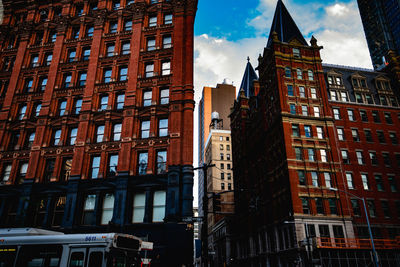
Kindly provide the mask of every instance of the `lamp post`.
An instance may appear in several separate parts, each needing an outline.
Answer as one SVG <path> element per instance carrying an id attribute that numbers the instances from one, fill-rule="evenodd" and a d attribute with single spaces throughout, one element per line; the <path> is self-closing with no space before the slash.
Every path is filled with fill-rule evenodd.
<path id="1" fill-rule="evenodd" d="M 371 243 L 372 245 L 373 259 L 375 267 L 380 267 L 379 261 L 377 255 L 377 254 L 374 243 L 371 226 L 370 227 L 369 217 L 366 206 L 365 199 L 362 197 L 357 196 L 347 191 L 336 188 L 329 188 L 329 190 L 338 192 L 336 191 L 342 192 L 353 197 L 358 199 L 362 201 L 364 207 L 364 211 L 366 216 L 366 219 L 368 227 Z"/>

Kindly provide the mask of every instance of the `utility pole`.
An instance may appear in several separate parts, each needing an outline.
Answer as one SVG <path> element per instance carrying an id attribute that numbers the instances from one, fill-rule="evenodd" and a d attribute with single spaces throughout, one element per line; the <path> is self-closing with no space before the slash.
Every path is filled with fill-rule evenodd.
<path id="1" fill-rule="evenodd" d="M 201 169 L 203 172 L 203 210 L 202 231 L 201 233 L 202 237 L 202 258 L 203 266 L 206 267 L 208 266 L 208 190 L 207 192 L 208 181 L 207 172 L 209 167 L 215 167 L 215 164 L 206 164 L 204 163 L 202 167 L 193 168 L 193 170 L 197 170 Z"/>

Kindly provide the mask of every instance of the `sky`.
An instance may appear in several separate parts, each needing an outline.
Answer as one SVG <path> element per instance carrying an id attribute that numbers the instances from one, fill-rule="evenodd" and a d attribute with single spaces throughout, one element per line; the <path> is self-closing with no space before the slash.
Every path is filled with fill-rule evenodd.
<path id="1" fill-rule="evenodd" d="M 240 85 L 248 56 L 253 67 L 257 67 L 257 58 L 266 45 L 276 5 L 277 0 L 199 0 L 195 24 L 195 40 L 194 44 L 195 52 L 194 59 L 195 63 L 194 70 L 195 100 L 198 105 L 201 98 L 201 93 L 204 86 L 215 86 L 227 79 L 236 86 Z M 321 56 L 324 63 L 352 66 L 373 69 L 360 17 L 356 0 L 283 0 L 284 3 L 307 41 L 313 36 L 318 40 L 318 45 L 325 47 L 321 51 Z M 194 167 L 198 166 L 197 152 L 198 144 L 197 140 L 198 122 L 198 106 L 196 104 L 194 127 Z M 194 206 L 197 206 L 197 174 L 195 174 L 195 184 L 194 189 L 195 195 Z"/>

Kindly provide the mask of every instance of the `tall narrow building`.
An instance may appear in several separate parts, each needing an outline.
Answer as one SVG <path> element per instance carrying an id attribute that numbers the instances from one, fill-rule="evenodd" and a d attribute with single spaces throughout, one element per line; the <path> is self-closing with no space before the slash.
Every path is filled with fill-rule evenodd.
<path id="1" fill-rule="evenodd" d="M 357 0 L 365 33 L 373 65 L 375 69 L 385 65 L 387 58 L 389 50 L 394 50 L 400 56 L 400 2 L 391 0 Z"/>
<path id="2" fill-rule="evenodd" d="M 193 28 L 197 5 L 197 0 L 66 0 L 60 1 L 4 0 L 4 20 L 0 28 L 0 107 L 0 168 L 1 176 L 0 199 L 0 227 L 37 227 L 69 233 L 118 232 L 133 234 L 154 243 L 154 251 L 147 255 L 160 261 L 162 266 L 174 266 L 191 265 L 193 258 L 193 231 L 181 219 L 192 216 L 193 158 Z"/>
<path id="3" fill-rule="evenodd" d="M 395 178 L 400 174 L 398 137 L 400 124 L 400 111 L 391 78 L 385 73 L 350 67 L 323 65 L 317 40 L 312 36 L 310 44 L 306 41 L 281 0 L 279 0 L 276 9 L 267 45 L 259 59 L 258 71 L 260 75 L 259 80 L 253 83 L 254 93 L 246 87 L 240 89 L 239 95 L 231 115 L 231 122 L 235 194 L 235 237 L 232 261 L 237 266 L 333 266 L 345 265 L 349 262 L 364 266 L 371 265 L 371 242 L 369 238 L 366 216 L 370 219 L 376 247 L 382 266 L 398 265 L 398 234 L 400 213 L 398 183 Z M 362 199 L 366 199 L 367 215 L 363 211 Z"/>

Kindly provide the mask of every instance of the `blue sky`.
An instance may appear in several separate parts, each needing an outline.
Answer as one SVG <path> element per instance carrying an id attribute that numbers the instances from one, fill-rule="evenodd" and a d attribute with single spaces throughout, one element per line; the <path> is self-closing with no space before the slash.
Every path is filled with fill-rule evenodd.
<path id="1" fill-rule="evenodd" d="M 276 5 L 277 0 L 199 0 L 198 9 L 195 24 L 195 40 L 194 67 L 195 99 L 198 104 L 201 97 L 202 87 L 207 86 L 214 87 L 226 78 L 236 86 L 240 85 L 245 66 L 247 62 L 246 57 L 250 57 L 253 67 L 257 67 L 257 58 L 262 52 L 266 44 Z M 324 63 L 370 68 L 372 67 L 356 0 L 283 0 L 284 3 L 307 41 L 314 35 L 319 45 L 324 47 L 321 51 L 321 57 Z M 197 139 L 198 113 L 196 105 L 194 127 L 194 165 L 197 166 Z M 197 181 L 195 176 L 195 206 L 197 203 Z"/>

